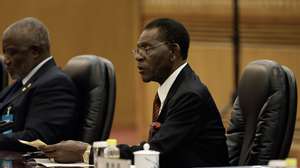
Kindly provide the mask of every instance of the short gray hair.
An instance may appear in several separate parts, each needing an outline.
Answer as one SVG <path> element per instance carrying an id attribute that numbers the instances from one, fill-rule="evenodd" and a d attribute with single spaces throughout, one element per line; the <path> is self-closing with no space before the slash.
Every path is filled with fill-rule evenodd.
<path id="1" fill-rule="evenodd" d="M 35 18 L 31 17 L 28 17 L 23 19 L 19 20 L 8 27 L 6 29 L 3 33 L 3 39 L 9 38 L 16 34 L 20 35 L 25 38 L 24 39 L 28 40 L 28 45 L 33 45 L 39 48 L 43 49 L 44 52 L 46 52 L 50 53 L 50 46 L 49 33 L 47 27 L 39 20 Z"/>

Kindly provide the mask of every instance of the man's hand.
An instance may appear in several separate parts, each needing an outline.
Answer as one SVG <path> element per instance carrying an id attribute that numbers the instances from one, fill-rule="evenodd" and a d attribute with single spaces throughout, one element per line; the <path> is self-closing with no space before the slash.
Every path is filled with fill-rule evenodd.
<path id="1" fill-rule="evenodd" d="M 47 157 L 52 158 L 57 162 L 65 163 L 76 162 L 82 162 L 83 160 L 83 154 L 87 148 L 89 144 L 78 141 L 69 140 L 67 141 L 62 141 L 59 143 L 53 145 L 49 145 L 45 147 L 39 148 L 45 153 Z"/>

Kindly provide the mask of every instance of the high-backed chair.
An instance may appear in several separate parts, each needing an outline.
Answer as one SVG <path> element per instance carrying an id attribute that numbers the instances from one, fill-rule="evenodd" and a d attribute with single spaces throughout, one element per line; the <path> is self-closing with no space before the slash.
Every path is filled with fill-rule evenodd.
<path id="1" fill-rule="evenodd" d="M 287 89 L 288 93 L 288 101 L 289 99 L 288 107 L 289 111 L 287 114 L 287 122 L 286 129 L 283 141 L 282 140 L 281 150 L 279 155 L 283 158 L 287 156 L 288 156 L 289 151 L 292 141 L 294 131 L 295 127 L 297 110 L 297 85 L 296 80 L 294 74 L 288 67 L 284 66 L 282 66 L 282 67 L 285 72 L 286 78 L 288 85 Z"/>
<path id="2" fill-rule="evenodd" d="M 270 159 L 282 159 L 287 157 L 291 144 L 295 125 L 297 104 L 297 91 L 295 78 L 292 72 L 287 67 L 283 67 L 274 61 L 266 60 L 258 60 L 247 65 L 241 77 L 238 89 L 238 95 L 234 103 L 231 119 L 227 131 L 227 142 L 229 153 L 230 165 L 266 165 Z"/>
<path id="3" fill-rule="evenodd" d="M 0 57 L 0 76 L 1 74 L 0 79 L 0 91 L 4 89 L 4 88 L 8 86 L 8 73 L 5 67 L 4 62 L 4 58 L 1 54 Z"/>
<path id="4" fill-rule="evenodd" d="M 115 102 L 116 86 L 115 73 L 114 68 L 111 62 L 105 58 L 93 55 L 82 55 L 71 58 L 65 66 L 63 70 L 71 77 L 75 84 L 78 90 L 79 103 L 79 115 L 80 123 L 78 123 L 79 131 L 78 140 L 80 140 L 88 143 L 92 143 L 93 141 L 106 140 L 109 136 L 110 131 L 111 129 L 114 112 Z"/>

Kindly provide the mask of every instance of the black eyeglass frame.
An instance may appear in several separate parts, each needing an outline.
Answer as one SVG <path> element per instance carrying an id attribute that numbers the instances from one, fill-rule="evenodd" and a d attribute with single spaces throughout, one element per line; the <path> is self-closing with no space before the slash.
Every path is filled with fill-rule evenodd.
<path id="1" fill-rule="evenodd" d="M 153 50 L 163 45 L 167 44 L 167 45 L 172 43 L 167 41 L 163 41 L 153 46 L 149 47 L 138 47 L 132 50 L 132 54 L 135 55 L 145 55 L 143 56 L 147 55 L 150 55 Z"/>

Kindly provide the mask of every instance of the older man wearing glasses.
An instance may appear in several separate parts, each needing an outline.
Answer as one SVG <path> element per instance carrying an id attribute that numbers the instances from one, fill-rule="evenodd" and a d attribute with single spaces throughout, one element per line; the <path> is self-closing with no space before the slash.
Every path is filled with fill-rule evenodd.
<path id="1" fill-rule="evenodd" d="M 153 105 L 153 118 L 152 127 L 149 132 L 149 137 L 148 141 L 152 150 L 160 151 L 160 168 L 187 168 L 201 166 L 221 166 L 228 165 L 228 154 L 227 150 L 225 132 L 220 115 L 214 101 L 207 88 L 193 71 L 187 62 L 189 43 L 189 35 L 183 24 L 171 19 L 158 19 L 149 23 L 144 29 L 138 40 L 137 47 L 133 52 L 137 65 L 138 70 L 144 82 L 154 81 L 160 83 Z M 50 157 L 54 157 L 58 161 L 75 161 L 67 158 L 63 151 L 67 151 L 66 146 L 69 146 L 68 151 L 75 151 L 82 150 L 78 153 L 82 155 L 87 147 L 87 144 L 81 144 L 76 141 L 67 141 L 62 143 L 50 146 L 44 150 Z M 119 145 L 121 153 L 121 157 L 132 159 L 132 152 L 142 149 L 142 144 L 138 146 Z M 80 159 L 83 157 L 72 157 Z"/>

